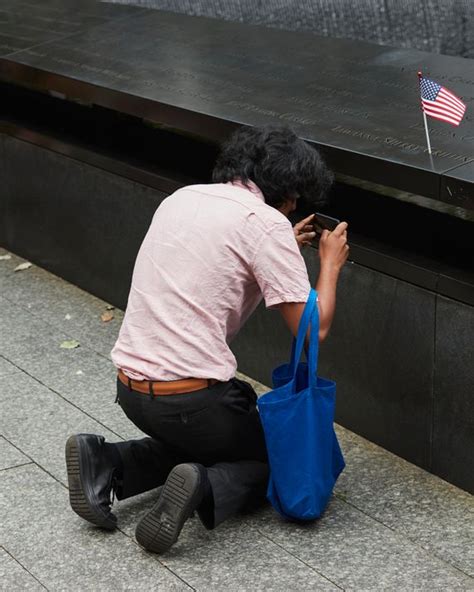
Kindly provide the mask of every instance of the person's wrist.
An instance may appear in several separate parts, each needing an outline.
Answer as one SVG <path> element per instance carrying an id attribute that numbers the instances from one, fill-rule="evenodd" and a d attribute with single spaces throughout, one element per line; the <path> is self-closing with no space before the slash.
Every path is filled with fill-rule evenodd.
<path id="1" fill-rule="evenodd" d="M 339 274 L 341 270 L 341 266 L 337 263 L 333 261 L 325 259 L 321 260 L 320 268 L 321 272 L 322 272 L 329 275 L 339 275 Z"/>

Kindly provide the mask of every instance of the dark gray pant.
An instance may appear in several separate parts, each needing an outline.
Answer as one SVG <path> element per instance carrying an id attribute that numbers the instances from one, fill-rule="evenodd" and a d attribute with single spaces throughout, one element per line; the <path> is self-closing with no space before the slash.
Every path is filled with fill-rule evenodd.
<path id="1" fill-rule="evenodd" d="M 181 463 L 199 463 L 208 468 L 208 474 L 213 496 L 213 507 L 202 507 L 197 510 L 206 528 L 212 528 L 240 510 L 264 499 L 268 480 L 267 456 L 263 432 L 256 406 L 256 394 L 248 383 L 235 379 L 193 393 L 152 397 L 129 389 L 117 380 L 118 400 L 124 412 L 135 425 L 151 438 L 116 443 L 123 462 L 123 481 L 117 492 L 118 499 L 124 499 L 155 488 L 163 484 L 172 468 Z"/>

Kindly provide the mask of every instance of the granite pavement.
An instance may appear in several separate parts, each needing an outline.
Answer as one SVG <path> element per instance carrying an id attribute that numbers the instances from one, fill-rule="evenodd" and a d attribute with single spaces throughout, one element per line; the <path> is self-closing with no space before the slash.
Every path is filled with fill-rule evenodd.
<path id="1" fill-rule="evenodd" d="M 101 433 L 111 442 L 141 436 L 115 403 L 115 371 L 109 356 L 123 317 L 123 312 L 36 266 L 14 271 L 24 260 L 0 248 L 0 590 L 105 591 L 283 591 L 370 590 L 416 591 L 474 591 L 474 497 L 337 425 L 337 430 L 347 465 L 324 517 L 304 527 L 283 521 L 269 506 L 234 518 L 213 531 L 206 531 L 195 517 L 187 522 L 177 544 L 166 554 L 159 557 L 140 548 L 133 537 L 137 520 L 156 500 L 156 490 L 115 504 L 120 526 L 114 533 L 105 532 L 81 520 L 69 508 L 63 445 L 70 434 L 80 432 Z M 101 319 L 104 312 L 114 316 L 108 322 Z M 258 394 L 267 388 L 253 382 Z M 79 346 L 67 349 L 73 341 Z"/>

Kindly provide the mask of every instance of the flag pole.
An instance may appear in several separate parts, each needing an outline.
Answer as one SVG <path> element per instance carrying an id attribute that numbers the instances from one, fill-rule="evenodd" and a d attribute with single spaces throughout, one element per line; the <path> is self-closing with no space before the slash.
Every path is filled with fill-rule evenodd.
<path id="1" fill-rule="evenodd" d="M 428 127 L 427 122 L 426 113 L 423 111 L 424 124 L 425 126 L 426 137 L 428 149 L 429 154 L 431 155 L 432 153 L 429 135 Z"/>
<path id="2" fill-rule="evenodd" d="M 422 104 L 422 110 L 424 122 L 428 151 L 430 155 L 432 154 L 431 145 L 429 136 L 429 132 L 426 115 L 425 111 Z M 421 84 L 422 72 L 418 70 L 418 76 L 420 84 L 420 94 L 421 92 Z"/>

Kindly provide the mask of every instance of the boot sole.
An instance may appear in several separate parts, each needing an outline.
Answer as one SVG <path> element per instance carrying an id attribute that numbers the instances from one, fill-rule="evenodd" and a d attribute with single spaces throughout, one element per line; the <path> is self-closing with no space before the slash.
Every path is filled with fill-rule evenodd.
<path id="1" fill-rule="evenodd" d="M 168 550 L 176 541 L 186 520 L 190 517 L 195 508 L 197 498 L 200 492 L 201 476 L 198 469 L 189 465 L 178 465 L 171 472 L 162 489 L 159 499 L 155 505 L 139 522 L 136 529 L 136 538 L 140 545 L 151 552 L 162 553 Z M 164 505 L 168 511 L 163 512 Z"/>
<path id="2" fill-rule="evenodd" d="M 84 491 L 83 481 L 81 475 L 81 460 L 80 447 L 76 436 L 70 436 L 66 443 L 66 453 L 65 451 L 69 489 L 69 498 L 71 507 L 76 514 L 87 521 L 97 526 L 113 531 L 116 527 L 116 522 L 108 517 L 104 516 L 99 506 L 95 507 L 89 501 Z"/>

